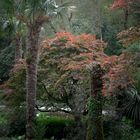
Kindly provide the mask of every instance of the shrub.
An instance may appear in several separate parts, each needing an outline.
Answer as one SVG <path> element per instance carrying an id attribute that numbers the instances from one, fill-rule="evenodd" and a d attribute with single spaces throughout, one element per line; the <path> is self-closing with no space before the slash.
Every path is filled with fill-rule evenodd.
<path id="1" fill-rule="evenodd" d="M 17 136 L 20 136 L 25 134 L 26 117 L 25 108 L 23 107 L 20 108 L 18 107 L 13 109 L 12 109 L 10 113 L 9 112 L 8 117 L 9 131 L 8 136 L 15 136 L 13 137 Z"/>
<path id="2" fill-rule="evenodd" d="M 41 140 L 44 136 L 45 138 L 49 138 L 49 139 L 53 137 L 59 139 L 57 138 L 62 138 L 66 137 L 66 133 L 68 132 L 65 131 L 65 127 L 72 125 L 74 123 L 73 119 L 68 118 L 64 117 L 56 116 L 49 116 L 46 114 L 41 114 L 37 117 L 36 124 L 36 138 L 37 136 L 38 140 Z"/>
<path id="3" fill-rule="evenodd" d="M 130 121 L 125 118 L 121 119 L 123 120 L 109 120 L 109 121 L 104 123 L 105 132 L 106 136 L 106 140 L 127 140 L 125 139 L 130 140 L 138 140 L 140 139 L 140 135 L 139 130 L 136 130 L 133 126 L 131 122 L 132 121 Z"/>
<path id="4" fill-rule="evenodd" d="M 7 114 L 4 112 L 0 112 L 0 137 L 5 136 L 9 135 L 8 134 L 9 128 L 7 120 Z"/>

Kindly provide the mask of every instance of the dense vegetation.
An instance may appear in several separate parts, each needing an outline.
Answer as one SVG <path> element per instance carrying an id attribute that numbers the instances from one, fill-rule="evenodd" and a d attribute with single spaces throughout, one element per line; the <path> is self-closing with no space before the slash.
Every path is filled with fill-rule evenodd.
<path id="1" fill-rule="evenodd" d="M 56 0 L 1 0 L 0 3 L 0 91 L 0 140 L 93 140 L 140 140 L 140 65 L 139 61 L 140 55 L 140 0 Z"/>

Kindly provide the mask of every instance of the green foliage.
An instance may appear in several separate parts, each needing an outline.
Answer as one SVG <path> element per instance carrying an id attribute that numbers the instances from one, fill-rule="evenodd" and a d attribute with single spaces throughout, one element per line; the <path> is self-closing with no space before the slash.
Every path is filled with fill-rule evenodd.
<path id="1" fill-rule="evenodd" d="M 5 95 L 3 95 L 4 102 L 6 106 L 9 111 L 9 112 L 6 117 L 7 119 L 7 125 L 6 130 L 7 128 L 8 134 L 6 135 L 13 136 L 19 135 L 18 136 L 25 134 L 25 121 L 26 117 L 25 112 L 25 103 L 24 105 L 25 99 L 25 68 L 23 64 L 19 64 L 15 66 L 14 67 L 11 72 L 11 76 L 12 75 L 9 80 L 5 83 L 7 88 L 12 90 L 12 93 L 1 93 Z"/>
<path id="2" fill-rule="evenodd" d="M 106 50 L 105 48 L 105 53 L 109 55 L 120 55 L 121 54 L 123 49 L 121 45 L 116 38 L 116 34 L 117 32 L 110 24 L 106 23 L 105 24 L 103 28 L 103 37 L 105 41 L 107 41 L 108 44 Z"/>
<path id="3" fill-rule="evenodd" d="M 99 105 L 100 105 L 100 101 L 97 100 L 93 98 L 90 98 L 88 102 L 88 108 L 89 114 L 89 118 L 92 119 L 94 115 L 96 118 L 96 114 L 97 112 L 96 111 Z"/>
<path id="4" fill-rule="evenodd" d="M 10 20 L 14 19 L 15 21 L 16 15 L 20 15 L 22 18 L 23 22 L 27 23 L 27 20 L 29 20 L 33 23 L 36 18 L 37 18 L 38 12 L 43 12 L 44 15 L 51 16 L 59 13 L 59 19 L 55 19 L 55 21 L 49 22 L 44 31 L 49 36 L 53 36 L 48 30 L 48 26 L 53 32 L 55 28 L 52 28 L 52 24 L 54 27 L 58 27 L 56 31 L 64 29 L 69 31 L 69 27 L 74 34 L 89 33 L 94 34 L 100 27 L 104 39 L 108 44 L 108 46 L 104 52 L 110 55 L 116 54 L 117 55 L 121 54 L 123 49 L 131 53 L 140 53 L 140 44 L 139 42 L 132 44 L 127 48 L 122 48 L 121 44 L 117 41 L 116 36 L 117 33 L 124 29 L 124 21 L 123 10 L 113 11 L 115 12 L 110 11 L 109 7 L 112 0 L 103 0 L 100 6 L 96 4 L 94 0 L 88 0 L 74 1 L 69 4 L 76 5 L 76 11 L 71 13 L 70 14 L 64 3 L 59 8 L 55 1 L 56 0 L 24 0 L 20 1 L 14 0 L 0 0 L 0 13 L 2 21 L 4 21 L 4 30 L 2 23 L 0 26 L 0 82 L 8 79 L 14 60 L 14 45 L 12 45 L 11 41 L 13 38 L 13 31 L 18 31 L 20 30 L 16 27 L 13 29 L 12 25 L 7 24 L 7 19 Z M 60 49 L 54 53 L 50 54 L 50 61 L 46 60 L 45 61 L 48 65 L 44 68 L 50 71 L 38 75 L 39 79 L 38 90 L 39 95 L 41 100 L 46 101 L 46 97 L 46 93 L 40 82 L 41 81 L 45 82 L 47 89 L 50 93 L 56 97 L 65 97 L 67 97 L 63 95 L 63 90 L 66 90 L 66 93 L 71 93 L 77 96 L 77 98 L 71 98 L 71 94 L 68 98 L 64 98 L 65 100 L 72 99 L 72 104 L 75 110 L 80 108 L 83 103 L 83 99 L 81 104 L 77 104 L 79 97 L 75 93 L 89 93 L 89 78 L 86 80 L 77 80 L 77 73 L 67 73 L 71 76 L 63 75 L 60 68 L 55 65 L 59 57 L 63 57 L 65 55 L 74 58 L 68 54 L 70 53 L 75 54 L 77 50 L 68 48 L 66 53 Z M 21 135 L 25 132 L 25 87 L 25 76 L 26 78 L 25 68 L 23 68 L 10 75 L 9 83 L 9 87 L 13 89 L 13 93 L 6 96 L 6 104 L 9 110 L 9 118 L 4 114 L 0 112 L 0 135 Z M 41 140 L 48 135 L 54 139 L 64 133 L 64 128 L 73 124 L 73 120 L 72 119 L 53 116 L 49 116 L 46 114 L 41 114 L 37 119 L 37 124 L 35 127 L 37 140 Z M 119 120 L 119 122 L 113 122 L 111 119 L 109 123 L 110 124 L 107 136 L 107 140 L 135 140 L 139 139 L 140 135 L 139 130 L 134 130 L 131 124 L 126 120 Z M 132 117 L 135 114 L 139 115 L 139 106 L 136 106 L 136 110 L 132 110 L 133 104 L 139 105 L 140 82 L 140 78 L 139 61 L 134 61 L 137 65 L 136 71 L 133 71 L 134 78 L 136 81 L 135 85 L 137 89 L 138 93 L 133 96 L 134 97 L 129 97 L 129 101 L 127 105 L 129 114 L 131 113 Z M 96 109 L 99 103 L 95 100 L 90 100 L 88 104 L 90 116 L 96 115 Z M 128 26 L 135 25 L 140 17 L 130 17 L 128 22 Z M 15 138 L 2 138 L 2 140 L 21 140 L 26 138 L 19 137 Z M 96 7 L 101 8 L 102 14 L 96 13 Z M 63 38 L 59 41 L 62 43 L 66 43 L 68 39 Z M 72 14 L 72 19 L 69 20 L 64 16 Z M 75 58 L 77 62 L 84 60 L 84 57 L 79 58 Z M 79 108 L 77 109 L 74 105 L 74 100 L 76 100 L 77 105 Z M 96 22 L 99 20 L 100 26 Z M 98 19 L 100 15 L 102 19 Z M 82 77 L 84 72 L 81 72 Z M 6 15 L 8 11 L 9 15 Z M 57 25 L 59 21 L 59 25 Z"/>
<path id="5" fill-rule="evenodd" d="M 140 118 L 139 113 L 140 115 L 140 96 L 135 88 L 129 88 L 125 90 L 125 94 L 124 92 L 122 96 L 123 97 L 122 110 L 123 114 L 128 118 L 129 118 L 137 125 L 139 125 Z M 126 96 L 123 96 L 124 95 Z"/>
<path id="6" fill-rule="evenodd" d="M 0 125 L 5 124 L 7 124 L 7 118 L 6 113 L 5 113 L 1 111 L 0 116 Z"/>
<path id="7" fill-rule="evenodd" d="M 13 68 L 11 74 L 12 75 L 9 80 L 8 83 L 9 88 L 13 90 L 12 94 L 10 94 L 5 96 L 6 103 L 11 109 L 11 107 L 15 107 L 19 108 L 25 101 L 25 93 L 26 95 L 25 87 L 25 83 L 26 73 L 24 64 L 20 64 L 22 65 L 18 65 Z"/>
<path id="8" fill-rule="evenodd" d="M 37 140 L 42 140 L 44 137 L 46 133 L 46 126 L 41 122 L 42 123 L 37 123 L 37 125 L 35 127 L 35 132 L 36 134 L 35 135 L 37 136 L 35 136 Z"/>
<path id="9" fill-rule="evenodd" d="M 117 139 L 122 140 L 126 140 L 127 137 L 127 140 L 138 140 L 140 137 L 140 130 L 136 129 L 134 129 L 134 128 L 131 121 L 126 119 L 126 118 L 121 119 L 123 120 L 109 120 L 109 121 L 104 123 L 104 125 L 106 137 L 107 140 L 119 140 Z M 107 131 L 109 132 L 106 132 Z"/>
<path id="10" fill-rule="evenodd" d="M 43 123 L 45 125 L 49 125 L 50 124 L 55 125 L 56 124 L 57 125 L 62 124 L 65 125 L 63 124 L 68 125 L 72 123 L 73 123 L 73 119 L 67 116 L 68 117 L 54 116 L 50 116 L 45 113 L 39 113 L 39 118 L 38 116 L 36 121 L 40 123 Z"/>
<path id="11" fill-rule="evenodd" d="M 8 46 L 2 50 L 0 52 L 0 81 L 3 81 L 7 79 L 8 77 L 9 79 L 9 74 L 12 67 L 12 65 L 14 61 L 13 62 L 14 58 L 14 48 L 11 44 L 10 46 Z"/>
<path id="12" fill-rule="evenodd" d="M 25 140 L 25 136 L 20 136 L 16 137 L 10 137 L 12 138 L 6 137 L 1 137 L 0 140 Z"/>
<path id="13" fill-rule="evenodd" d="M 26 117 L 25 107 L 21 106 L 20 108 L 16 107 L 10 111 L 13 111 L 9 113 L 8 116 L 8 120 L 9 130 L 8 135 L 11 136 L 15 137 L 16 136 L 20 136 L 25 134 Z"/>
<path id="14" fill-rule="evenodd" d="M 136 81 L 136 87 L 138 91 L 138 94 L 140 94 L 140 70 L 138 68 L 138 70 L 134 75 L 134 77 Z"/>
<path id="15" fill-rule="evenodd" d="M 7 136 L 9 131 L 9 128 L 7 118 L 7 113 L 3 111 L 1 111 L 0 114 L 0 137 L 5 136 Z"/>
<path id="16" fill-rule="evenodd" d="M 136 131 L 135 129 L 132 137 L 132 140 L 139 140 L 140 136 L 140 129 L 137 129 Z"/>
<path id="17" fill-rule="evenodd" d="M 134 79 L 135 80 L 135 84 L 134 84 L 138 92 L 139 95 L 140 91 L 140 67 L 139 69 L 140 65 L 139 59 L 140 47 L 140 42 L 139 41 L 134 43 L 133 43 L 128 46 L 125 48 L 125 52 L 131 53 L 132 55 L 132 59 L 131 59 L 133 67 L 130 66 L 131 69 L 132 67 L 132 71 L 130 73 Z"/>
<path id="18" fill-rule="evenodd" d="M 127 46 L 126 50 L 129 52 L 135 53 L 140 52 L 140 42 L 139 41 L 134 43 L 133 43 L 128 46 Z"/>
<path id="19" fill-rule="evenodd" d="M 36 132 L 36 137 L 38 140 L 42 140 L 44 136 L 45 137 L 50 138 L 54 136 L 55 137 L 59 137 L 63 138 L 61 137 L 66 136 L 65 127 L 71 126 L 74 122 L 73 119 L 65 117 L 57 116 L 50 116 L 45 113 L 43 114 L 44 113 L 39 113 L 39 115 L 36 120 L 36 128 L 35 126 Z"/>
<path id="20" fill-rule="evenodd" d="M 26 116 L 21 113 L 24 113 L 25 115 L 25 109 L 17 109 L 17 108 L 14 110 L 12 110 L 12 113 L 10 109 L 9 112 L 5 110 L 1 111 L 0 114 L 0 138 L 6 136 L 4 137 L 10 136 L 8 137 L 16 136 L 20 136 L 25 134 L 25 118 Z M 7 138 L 3 139 L 5 140 Z"/>

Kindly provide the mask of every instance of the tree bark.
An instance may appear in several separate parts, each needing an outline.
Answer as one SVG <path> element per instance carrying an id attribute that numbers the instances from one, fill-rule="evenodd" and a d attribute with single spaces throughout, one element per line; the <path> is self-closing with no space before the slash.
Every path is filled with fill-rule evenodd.
<path id="1" fill-rule="evenodd" d="M 91 90 L 89 103 L 88 108 L 88 120 L 87 135 L 86 140 L 104 140 L 103 126 L 102 119 L 102 106 L 103 102 L 102 93 L 103 79 L 102 81 L 103 73 L 104 73 L 100 65 L 96 64 L 98 65 L 94 66 L 91 72 Z"/>
<path id="2" fill-rule="evenodd" d="M 28 27 L 27 51 L 27 57 L 26 61 L 27 65 L 26 72 L 27 77 L 26 78 L 26 90 L 27 88 L 26 102 L 27 106 L 26 111 L 27 109 L 26 116 L 27 117 L 26 120 L 27 120 L 26 125 L 26 139 L 29 140 L 33 140 L 35 137 L 35 131 L 34 131 L 36 112 L 36 94 L 37 76 L 37 69 L 38 57 L 39 41 L 39 37 L 41 25 L 35 24 L 34 24 Z"/>

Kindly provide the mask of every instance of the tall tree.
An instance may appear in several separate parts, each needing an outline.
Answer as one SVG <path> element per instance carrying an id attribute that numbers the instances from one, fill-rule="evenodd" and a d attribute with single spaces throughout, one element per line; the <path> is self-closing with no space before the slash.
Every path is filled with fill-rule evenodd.
<path id="1" fill-rule="evenodd" d="M 124 13 L 124 28 L 127 29 L 128 17 L 129 15 L 133 14 L 139 17 L 140 6 L 139 8 L 140 1 L 138 0 L 114 0 L 114 2 L 111 7 L 112 10 L 121 9 L 123 9 Z M 139 18 L 138 19 L 139 21 Z"/>
<path id="2" fill-rule="evenodd" d="M 93 12 L 92 14 L 93 18 L 93 28 L 94 34 L 98 35 L 101 40 L 102 40 L 102 20 L 101 16 L 102 16 L 101 10 L 101 6 L 102 0 L 92 0 Z"/>
<path id="3" fill-rule="evenodd" d="M 102 112 L 103 98 L 102 93 L 103 85 L 103 81 L 104 71 L 100 64 L 94 63 L 91 68 L 91 90 L 88 108 L 88 124 L 86 140 L 104 140 L 103 124 L 102 119 Z"/>
<path id="4" fill-rule="evenodd" d="M 27 94 L 26 99 L 27 107 L 26 105 L 27 113 L 27 119 L 26 134 L 27 140 L 32 140 L 34 137 L 34 123 L 36 115 L 36 109 L 35 111 L 36 101 L 36 94 L 37 76 L 37 66 L 38 60 L 39 40 L 39 36 L 41 31 L 41 27 L 42 27 L 44 23 L 48 22 L 52 14 L 55 14 L 61 11 L 62 7 L 61 5 L 61 9 L 56 3 L 55 0 L 39 0 L 41 1 L 35 0 L 17 0 L 19 1 L 13 0 L 15 1 L 9 0 L 4 0 L 6 1 L 1 1 L 1 5 L 4 10 L 17 19 L 26 25 L 27 29 L 27 47 L 26 66 L 26 84 Z"/>
<path id="5" fill-rule="evenodd" d="M 15 47 L 15 64 L 19 63 L 20 59 L 22 59 L 22 42 L 26 29 L 24 25 L 25 24 L 23 24 L 18 20 L 14 17 L 11 16 L 11 17 L 7 15 L 7 20 L 3 23 L 4 27 L 5 28 L 6 28 L 10 25 L 12 27 L 11 30 L 12 38 L 12 42 L 11 42 Z"/>
<path id="6" fill-rule="evenodd" d="M 87 70 L 88 69 L 90 69 L 91 73 L 91 86 L 90 101 L 88 109 L 88 123 L 87 136 L 87 140 L 93 140 L 93 138 L 100 140 L 104 139 L 103 131 L 102 116 L 102 110 L 103 96 L 102 92 L 103 86 L 104 66 L 104 62 L 110 63 L 111 58 L 109 61 L 107 54 L 106 56 L 103 51 L 106 44 L 101 41 L 102 40 L 97 40 L 94 35 L 86 34 L 75 36 L 70 33 L 64 32 L 56 34 L 56 37 L 50 40 L 44 41 L 44 47 L 42 55 L 43 59 L 42 64 L 47 66 L 47 68 L 51 68 L 51 72 L 53 68 L 57 69 L 57 74 L 59 71 L 61 76 L 57 81 L 57 75 L 54 79 L 56 80 L 56 84 L 53 85 L 55 85 L 59 84 L 65 79 L 72 77 L 77 80 L 86 79 L 88 75 L 84 76 L 82 72 Z M 94 63 L 98 65 L 94 66 Z M 50 74 L 50 80 L 53 76 L 51 78 Z"/>

